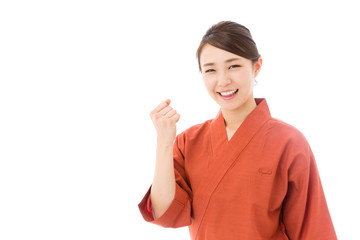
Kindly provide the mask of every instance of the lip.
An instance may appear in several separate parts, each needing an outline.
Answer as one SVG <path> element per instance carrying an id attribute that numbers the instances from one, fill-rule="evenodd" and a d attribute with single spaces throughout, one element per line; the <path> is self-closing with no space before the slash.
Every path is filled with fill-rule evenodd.
<path id="1" fill-rule="evenodd" d="M 237 90 L 239 89 L 229 89 L 227 90 L 219 91 L 216 93 L 223 93 Z"/>
<path id="2" fill-rule="evenodd" d="M 229 90 L 218 92 L 217 92 L 220 97 L 224 100 L 228 100 L 227 101 L 232 99 L 236 97 L 237 94 L 239 89 L 232 89 L 234 90 Z M 235 91 L 235 93 L 229 96 L 223 96 L 219 93 L 229 92 L 230 91 Z"/>

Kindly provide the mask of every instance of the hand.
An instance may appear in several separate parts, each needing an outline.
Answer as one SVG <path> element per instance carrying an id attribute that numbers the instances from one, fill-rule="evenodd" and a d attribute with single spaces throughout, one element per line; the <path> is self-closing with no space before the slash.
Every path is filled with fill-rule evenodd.
<path id="1" fill-rule="evenodd" d="M 152 111 L 151 110 L 150 116 L 152 120 L 156 130 L 157 131 L 158 141 L 165 143 L 173 144 L 174 139 L 175 141 L 176 133 L 176 124 L 181 116 L 170 106 L 171 99 L 167 99 L 161 103 Z"/>

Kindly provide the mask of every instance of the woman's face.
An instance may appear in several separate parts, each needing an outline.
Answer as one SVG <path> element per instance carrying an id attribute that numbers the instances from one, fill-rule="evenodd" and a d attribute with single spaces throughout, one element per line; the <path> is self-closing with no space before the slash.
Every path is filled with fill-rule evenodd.
<path id="1" fill-rule="evenodd" d="M 254 65 L 251 60 L 250 60 L 213 46 L 207 43 L 203 48 L 200 57 L 201 72 L 203 77 L 204 83 L 210 95 L 221 107 L 224 110 L 232 111 L 241 109 L 242 106 L 250 101 L 253 101 L 253 86 L 255 77 L 257 76 L 260 70 L 262 62 L 261 57 Z"/>

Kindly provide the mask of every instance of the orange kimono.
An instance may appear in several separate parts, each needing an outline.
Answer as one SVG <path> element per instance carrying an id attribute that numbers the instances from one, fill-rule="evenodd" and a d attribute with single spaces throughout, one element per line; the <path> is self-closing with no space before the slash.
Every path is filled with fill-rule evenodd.
<path id="1" fill-rule="evenodd" d="M 191 240 L 283 240 L 287 239 L 296 240 L 302 239 L 309 240 L 318 240 L 337 239 L 326 202 L 314 157 L 308 143 L 303 135 L 295 128 L 279 120 L 272 118 L 265 99 L 256 99 L 257 106 L 247 117 L 228 142 L 223 116 L 220 110 L 216 118 L 190 128 L 178 135 L 174 144 L 174 168 L 176 180 L 176 193 L 173 202 L 164 214 L 155 220 L 146 210 L 150 188 L 139 205 L 139 209 L 145 220 L 165 227 L 176 227 L 189 226 Z"/>

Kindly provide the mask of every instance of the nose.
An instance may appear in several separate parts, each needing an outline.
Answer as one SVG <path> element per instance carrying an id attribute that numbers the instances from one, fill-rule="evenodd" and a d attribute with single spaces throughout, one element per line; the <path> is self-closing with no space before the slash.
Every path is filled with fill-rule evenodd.
<path id="1" fill-rule="evenodd" d="M 219 87 L 224 87 L 230 84 L 231 83 L 231 79 L 229 75 L 226 73 L 222 71 L 220 73 L 219 71 L 218 78 L 218 83 Z"/>

